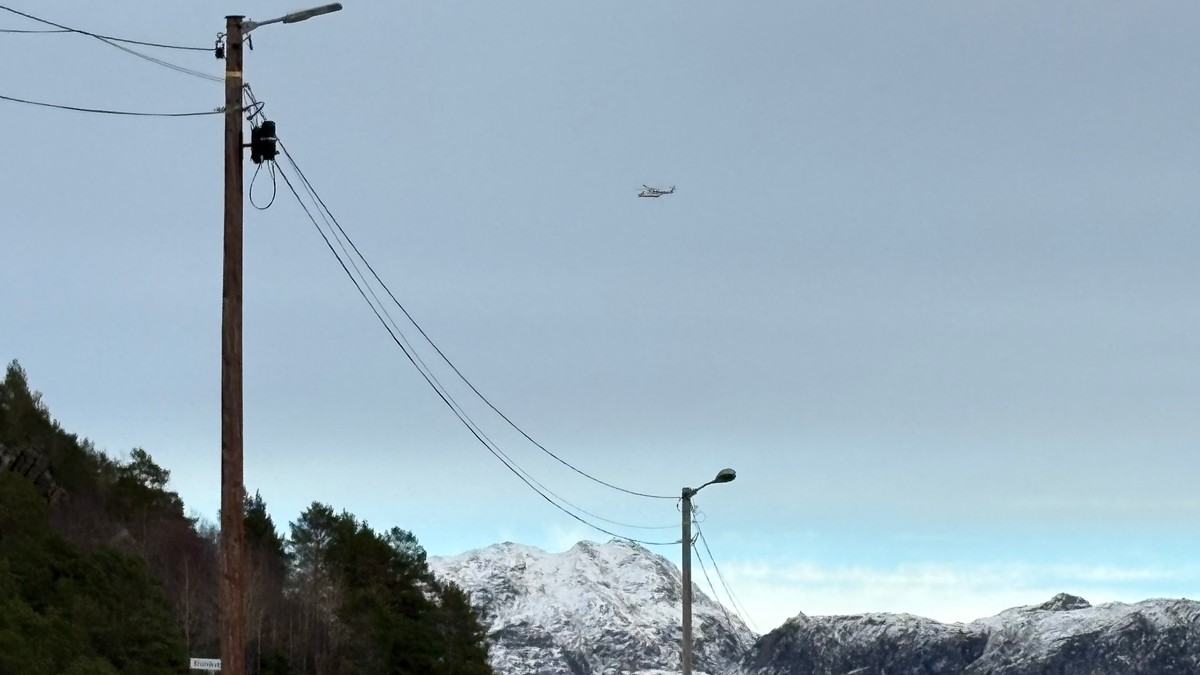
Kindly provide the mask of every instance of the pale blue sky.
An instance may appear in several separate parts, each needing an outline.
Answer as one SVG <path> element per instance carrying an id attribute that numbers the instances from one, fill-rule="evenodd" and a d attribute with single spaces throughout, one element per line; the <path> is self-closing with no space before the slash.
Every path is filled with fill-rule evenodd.
<path id="1" fill-rule="evenodd" d="M 791 614 L 891 610 L 970 619 L 1064 589 L 1098 600 L 1200 595 L 1200 358 L 1199 127 L 1200 7 L 1193 2 L 814 3 L 796 2 L 540 2 L 349 3 L 339 15 L 258 31 L 245 73 L 285 141 L 329 205 L 407 307 L 478 388 L 543 444 L 600 477 L 636 490 L 673 493 L 731 465 L 740 478 L 700 495 L 714 552 L 764 630 Z M 0 357 L 19 359 L 64 425 L 116 454 L 141 445 L 173 472 L 173 485 L 195 511 L 214 518 L 219 494 L 219 339 L 222 147 L 220 118 L 130 121 L 4 104 Z M 286 191 L 268 212 L 246 212 L 246 480 L 283 524 L 316 498 L 382 525 L 411 528 L 433 554 L 448 554 L 506 539 L 555 549 L 589 533 L 508 475 L 441 404 L 383 332 Z M 223 102 L 220 85 L 160 68 L 81 36 L 0 35 L 0 94 L 76 105 L 158 111 L 210 110 Z M 13 6 L 66 24 L 129 38 L 208 46 L 230 12 L 266 19 L 301 6 L 277 3 L 94 3 L 42 0 Z M 546 484 L 588 510 L 622 522 L 673 526 L 679 518 L 672 502 L 639 500 L 581 482 L 480 415 L 504 448 Z M 208 54 L 152 51 L 155 56 L 218 75 L 224 65 Z M 635 199 L 642 183 L 680 188 L 663 200 Z M 35 27 L 0 12 L 0 28 Z M 675 531 L 622 531 L 670 540 Z"/>

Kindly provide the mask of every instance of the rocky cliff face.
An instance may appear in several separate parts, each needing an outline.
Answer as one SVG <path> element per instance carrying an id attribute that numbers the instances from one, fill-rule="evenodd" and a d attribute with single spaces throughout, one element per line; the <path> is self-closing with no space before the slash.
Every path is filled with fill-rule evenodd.
<path id="1" fill-rule="evenodd" d="M 681 574 L 673 563 L 637 545 L 615 540 L 604 545 L 583 541 L 564 553 L 555 554 L 509 542 L 451 557 L 431 558 L 430 566 L 439 577 L 456 583 L 471 593 L 472 603 L 480 609 L 489 632 L 493 665 L 499 675 L 575 675 L 680 672 Z M 694 668 L 696 672 L 723 673 L 733 669 L 756 638 L 746 625 L 694 587 Z"/>
<path id="2" fill-rule="evenodd" d="M 759 640 L 735 671 L 744 675 L 1046 675 L 1200 675 L 1200 603 L 1188 600 L 1148 600 L 1134 604 L 1112 603 L 1094 607 L 1081 598 L 1062 594 L 1041 605 L 1010 609 L 995 616 L 965 624 L 945 624 L 908 615 L 875 614 L 826 617 L 797 616 Z"/>
<path id="3" fill-rule="evenodd" d="M 28 448 L 17 448 L 0 444 L 0 471 L 11 471 L 33 483 L 38 492 L 53 505 L 65 498 L 66 492 L 56 483 L 49 470 L 50 464 L 49 457 L 44 453 Z"/>

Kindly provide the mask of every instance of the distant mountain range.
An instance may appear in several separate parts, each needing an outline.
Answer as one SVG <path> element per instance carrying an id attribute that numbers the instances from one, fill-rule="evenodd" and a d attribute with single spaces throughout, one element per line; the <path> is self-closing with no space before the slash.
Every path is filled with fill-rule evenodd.
<path id="1" fill-rule="evenodd" d="M 952 675 L 1200 675 L 1200 603 L 1188 600 L 1148 600 L 1133 604 L 1111 603 L 1094 607 L 1082 598 L 1061 593 L 1042 605 L 1014 608 L 967 624 L 946 624 L 906 614 L 872 614 L 813 617 L 798 615 L 759 640 L 734 672 L 740 675 Z"/>
<path id="2" fill-rule="evenodd" d="M 907 614 L 871 614 L 809 617 L 800 613 L 763 637 L 756 636 L 737 617 L 694 588 L 695 672 L 721 675 L 1200 675 L 1200 603 L 1189 600 L 1148 600 L 1134 604 L 1112 603 L 1094 607 L 1080 597 L 1061 594 L 1041 605 L 1015 608 L 968 623 L 947 624 Z M 430 558 L 431 570 L 468 591 L 490 634 L 491 663 L 499 675 L 652 675 L 679 672 L 681 574 L 672 562 L 637 545 L 615 540 L 604 545 L 583 541 L 564 553 L 554 554 L 520 544 L 504 543 L 452 557 Z"/>

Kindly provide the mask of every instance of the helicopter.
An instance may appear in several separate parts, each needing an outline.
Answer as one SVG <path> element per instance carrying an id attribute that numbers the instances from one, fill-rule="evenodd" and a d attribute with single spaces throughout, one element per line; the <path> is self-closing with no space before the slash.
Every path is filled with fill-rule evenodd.
<path id="1" fill-rule="evenodd" d="M 675 191 L 675 186 L 671 186 L 669 190 L 664 190 L 656 188 L 643 184 L 644 190 L 636 195 L 640 198 L 657 198 L 664 195 L 673 194 Z"/>

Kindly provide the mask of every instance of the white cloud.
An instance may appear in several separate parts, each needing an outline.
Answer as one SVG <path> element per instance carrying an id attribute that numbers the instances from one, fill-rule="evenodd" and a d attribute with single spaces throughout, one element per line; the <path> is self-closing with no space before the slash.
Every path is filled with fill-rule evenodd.
<path id="1" fill-rule="evenodd" d="M 588 540 L 605 542 L 609 538 L 604 534 L 588 528 L 581 524 L 570 524 L 566 525 L 558 523 L 545 527 L 541 534 L 541 542 L 536 545 L 550 552 L 559 552 L 568 550 L 580 541 Z"/>

